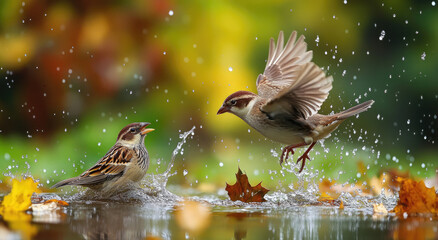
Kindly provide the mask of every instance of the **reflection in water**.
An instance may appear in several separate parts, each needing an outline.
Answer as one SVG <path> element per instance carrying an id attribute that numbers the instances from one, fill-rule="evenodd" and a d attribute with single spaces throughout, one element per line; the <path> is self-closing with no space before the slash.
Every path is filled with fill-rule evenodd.
<path id="1" fill-rule="evenodd" d="M 92 205 L 73 204 L 69 210 L 70 219 L 69 224 L 72 230 L 80 234 L 86 239 L 143 239 L 148 236 L 158 236 L 164 239 L 171 239 L 171 233 L 169 228 L 170 218 L 170 208 L 165 206 L 159 206 L 155 204 L 130 204 L 122 203 L 118 204 L 102 202 L 96 203 L 95 201 Z"/>
<path id="2" fill-rule="evenodd" d="M 234 239 L 238 240 L 245 239 L 247 236 L 248 227 L 246 222 L 247 218 L 251 218 L 251 217 L 255 218 L 259 218 L 263 216 L 263 212 L 232 212 L 225 215 L 229 218 L 234 219 L 235 219 L 234 223 L 230 223 L 234 225 Z"/>
<path id="3" fill-rule="evenodd" d="M 35 216 L 33 220 L 6 221 L 1 229 L 5 235 L 0 230 L 0 240 L 5 236 L 17 236 L 18 232 L 22 237 L 29 236 L 33 239 L 126 239 L 140 240 L 151 239 L 299 239 L 438 239 L 438 218 L 429 216 L 423 217 L 410 217 L 402 219 L 390 215 L 374 218 L 372 213 L 356 208 L 347 208 L 341 211 L 336 207 L 312 206 L 295 206 L 287 207 L 269 204 L 238 204 L 227 201 L 217 201 L 223 203 L 214 205 L 212 210 L 211 219 L 205 230 L 197 234 L 188 232 L 178 223 L 174 207 L 175 203 L 142 202 L 136 201 L 125 202 L 103 201 L 77 201 L 72 203 L 62 211 L 63 216 L 61 221 L 53 223 L 50 219 L 46 221 Z M 30 232 L 31 228 L 38 231 Z"/>

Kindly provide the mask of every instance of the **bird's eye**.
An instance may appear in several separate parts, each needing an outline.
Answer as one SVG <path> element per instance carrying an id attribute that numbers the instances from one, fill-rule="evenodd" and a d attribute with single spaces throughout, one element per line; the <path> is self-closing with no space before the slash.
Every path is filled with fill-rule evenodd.
<path id="1" fill-rule="evenodd" d="M 136 131 L 135 128 L 131 128 L 128 130 L 132 133 L 134 133 Z"/>
<path id="2" fill-rule="evenodd" d="M 230 101 L 231 105 L 236 105 L 237 101 L 236 100 L 232 100 Z"/>

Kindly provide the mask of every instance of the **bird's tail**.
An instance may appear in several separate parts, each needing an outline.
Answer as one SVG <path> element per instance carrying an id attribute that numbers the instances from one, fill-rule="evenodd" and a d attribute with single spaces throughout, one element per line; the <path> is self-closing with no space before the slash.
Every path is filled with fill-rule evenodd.
<path id="1" fill-rule="evenodd" d="M 53 185 L 51 188 L 56 188 L 68 185 L 76 185 L 73 183 L 77 180 L 78 180 L 79 177 L 75 177 L 73 178 L 67 179 L 59 182 Z"/>
<path id="2" fill-rule="evenodd" d="M 359 104 L 344 111 L 337 114 L 336 113 L 337 119 L 338 120 L 342 120 L 360 113 L 366 111 L 369 107 L 370 109 L 371 105 L 375 102 L 372 100 L 370 100 L 363 103 Z"/>

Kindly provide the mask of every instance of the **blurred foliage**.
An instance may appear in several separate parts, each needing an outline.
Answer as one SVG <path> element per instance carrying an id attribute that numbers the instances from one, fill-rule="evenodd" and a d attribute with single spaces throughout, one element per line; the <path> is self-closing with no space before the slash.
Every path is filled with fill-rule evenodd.
<path id="1" fill-rule="evenodd" d="M 160 0 L 97 1 L 3 0 L 0 4 L 0 149 L 0 168 L 8 175 L 26 172 L 48 183 L 79 174 L 97 161 L 115 141 L 118 131 L 129 122 L 150 121 L 157 130 L 147 136 L 146 145 L 153 159 L 150 172 L 163 171 L 178 140 L 178 135 L 196 125 L 195 137 L 185 145 L 184 155 L 177 160 L 178 174 L 170 182 L 209 189 L 208 184 L 222 187 L 226 181 L 232 181 L 237 164 L 254 175 L 254 181 L 263 180 L 270 189 L 287 189 L 290 182 L 296 180 L 295 175 L 280 168 L 276 154 L 280 153 L 281 145 L 265 139 L 236 117 L 229 114 L 219 116 L 215 114 L 225 97 L 237 90 L 246 89 L 256 91 L 255 78 L 263 71 L 270 37 L 276 37 L 281 29 L 287 34 L 294 30 L 306 36 L 309 49 L 314 51 L 314 61 L 335 78 L 333 89 L 322 109 L 323 113 L 336 112 L 368 99 L 376 100 L 373 108 L 356 119 L 347 120 L 323 145 L 312 152 L 313 159 L 308 165 L 322 177 L 354 181 L 357 177 L 356 162 L 361 159 L 373 175 L 383 169 L 395 168 L 425 177 L 435 175 L 436 162 L 438 82 L 436 69 L 438 29 L 434 23 L 438 21 L 437 7 L 430 1 L 354 1 L 342 0 L 282 1 L 182 1 Z"/>

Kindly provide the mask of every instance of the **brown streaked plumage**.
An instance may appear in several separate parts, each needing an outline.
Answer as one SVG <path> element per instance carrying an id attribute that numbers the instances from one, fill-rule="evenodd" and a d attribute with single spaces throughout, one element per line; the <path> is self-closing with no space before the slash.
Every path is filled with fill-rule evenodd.
<path id="1" fill-rule="evenodd" d="M 119 133 L 115 144 L 96 164 L 77 177 L 64 180 L 53 185 L 52 188 L 56 188 L 67 185 L 77 185 L 87 187 L 104 192 L 111 192 L 115 189 L 129 182 L 136 182 L 142 179 L 144 175 L 145 175 L 149 165 L 149 156 L 144 144 L 144 139 L 147 133 L 155 130 L 151 128 L 146 128 L 150 123 L 141 122 L 139 123 L 132 123 L 123 128 Z"/>
<path id="2" fill-rule="evenodd" d="M 309 152 L 318 140 L 325 138 L 333 131 L 347 118 L 367 110 L 375 101 L 370 100 L 339 113 L 331 115 L 317 114 L 321 106 L 328 96 L 329 92 L 332 88 L 332 76 L 327 77 L 322 69 L 312 62 L 312 51 L 307 51 L 307 45 L 304 41 L 304 37 L 300 36 L 297 41 L 297 31 L 293 32 L 284 46 L 284 33 L 281 31 L 276 45 L 271 37 L 268 58 L 264 73 L 259 75 L 256 82 L 258 95 L 247 91 L 238 91 L 227 97 L 217 114 L 229 112 L 239 117 L 266 137 L 288 145 L 284 148 L 280 158 L 280 165 L 287 159 L 289 154 L 294 153 L 293 149 L 299 147 L 310 145 L 303 155 L 296 162 L 303 161 L 299 173 L 303 170 Z"/>

